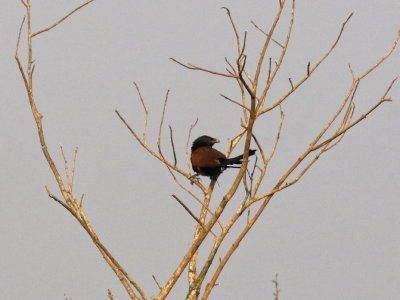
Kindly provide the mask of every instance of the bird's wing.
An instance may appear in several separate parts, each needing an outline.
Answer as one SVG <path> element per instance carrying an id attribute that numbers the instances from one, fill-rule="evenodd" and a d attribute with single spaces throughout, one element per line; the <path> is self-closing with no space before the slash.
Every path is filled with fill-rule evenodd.
<path id="1" fill-rule="evenodd" d="M 202 167 L 215 167 L 220 165 L 220 160 L 226 159 L 225 155 L 217 150 L 213 148 L 209 147 L 200 147 L 198 148 L 192 152 L 191 161 L 192 159 L 192 164 L 193 166 Z"/>

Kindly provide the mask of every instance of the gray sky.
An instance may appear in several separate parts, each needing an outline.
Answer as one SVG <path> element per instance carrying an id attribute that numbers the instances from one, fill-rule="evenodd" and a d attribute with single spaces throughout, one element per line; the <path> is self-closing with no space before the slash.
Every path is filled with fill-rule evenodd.
<path id="1" fill-rule="evenodd" d="M 155 147 L 161 108 L 167 89 L 171 89 L 165 124 L 173 127 L 179 162 L 183 165 L 187 132 L 190 124 L 199 119 L 192 135 L 208 134 L 221 139 L 218 150 L 227 150 L 227 139 L 233 137 L 240 128 L 240 108 L 221 99 L 220 93 L 238 99 L 238 90 L 232 80 L 187 70 L 170 61 L 172 57 L 221 71 L 225 68 L 224 57 L 234 60 L 235 42 L 229 22 L 221 6 L 229 7 L 241 34 L 248 30 L 248 68 L 253 69 L 263 37 L 251 24 L 251 19 L 264 28 L 271 24 L 278 1 L 174 1 L 96 1 L 51 31 L 34 39 L 35 74 L 34 82 L 37 105 L 44 117 L 43 123 L 49 149 L 62 171 L 62 160 L 58 147 L 61 142 L 70 160 L 75 146 L 79 147 L 75 192 L 85 194 L 84 206 L 89 219 L 102 241 L 150 297 L 158 292 L 152 274 L 162 283 L 166 281 L 187 250 L 196 224 L 170 195 L 175 193 L 196 211 L 200 208 L 174 183 L 167 170 L 141 148 L 114 113 L 116 107 L 137 131 L 141 132 L 144 118 L 132 81 L 138 82 L 150 112 L 148 140 Z M 321 158 L 299 183 L 275 196 L 259 221 L 242 243 L 221 275 L 210 299 L 272 299 L 274 273 L 278 273 L 282 299 L 397 299 L 400 292 L 400 213 L 399 189 L 400 82 L 388 93 L 394 101 L 383 105 L 345 137 L 341 144 Z M 124 289 L 83 230 L 67 211 L 46 196 L 45 185 L 58 195 L 55 182 L 43 157 L 23 84 L 13 57 L 18 29 L 25 11 L 20 1 L 13 0 L 0 13 L 1 46 L 1 98 L 0 235 L 0 287 L 3 299 L 63 299 L 64 292 L 73 299 L 106 299 L 106 290 L 110 287 L 116 299 L 127 299 Z M 324 54 L 336 37 L 343 22 L 351 12 L 355 12 L 336 50 L 307 83 L 282 105 L 286 118 L 280 144 L 264 188 L 271 186 L 285 169 L 303 152 L 343 99 L 352 80 L 346 64 L 351 63 L 355 74 L 363 73 L 389 50 L 400 27 L 400 2 L 396 0 L 373 0 L 323 1 L 298 1 L 292 38 L 285 61 L 270 95 L 272 101 L 290 89 L 288 76 L 295 82 L 303 76 L 308 61 L 315 62 Z M 374 105 L 400 70 L 400 48 L 389 59 L 360 85 L 356 100 L 356 117 Z M 32 26 L 35 31 L 51 24 L 77 5 L 80 1 L 32 1 Z M 277 125 L 278 111 L 261 118 L 255 129 L 267 150 L 271 148 Z M 221 176 L 215 192 L 215 204 L 229 187 L 236 171 L 230 169 Z M 186 294 L 186 273 L 171 293 L 169 299 L 183 299 Z M 287 9 L 274 38 L 284 40 L 288 14 Z M 234 211 L 241 201 L 240 195 L 232 200 L 229 211 Z M 166 126 L 164 144 L 166 153 L 170 154 Z M 241 223 L 231 233 L 239 232 Z M 20 57 L 25 58 L 23 45 Z M 229 240 L 221 253 L 229 247 Z"/>

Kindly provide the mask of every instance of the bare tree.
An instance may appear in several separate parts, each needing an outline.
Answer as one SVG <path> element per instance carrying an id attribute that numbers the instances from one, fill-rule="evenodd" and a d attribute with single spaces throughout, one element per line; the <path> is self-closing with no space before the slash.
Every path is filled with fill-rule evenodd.
<path id="1" fill-rule="evenodd" d="M 188 288 L 187 299 L 207 299 L 215 286 L 222 271 L 243 239 L 260 217 L 274 195 L 298 182 L 320 157 L 340 143 L 347 132 L 362 121 L 382 104 L 392 100 L 387 96 L 397 78 L 393 79 L 383 92 L 381 98 L 367 111 L 356 114 L 355 103 L 359 84 L 388 58 L 394 50 L 400 37 L 400 31 L 389 51 L 363 74 L 355 74 L 349 64 L 352 81 L 345 97 L 338 105 L 337 109 L 316 136 L 310 138 L 310 144 L 280 177 L 272 188 L 268 190 L 262 184 L 266 177 L 269 164 L 274 157 L 278 145 L 285 117 L 281 105 L 293 93 L 313 75 L 315 70 L 324 62 L 336 47 L 352 14 L 343 23 L 331 46 L 318 61 L 305 63 L 304 77 L 295 83 L 289 78 L 290 88 L 278 99 L 268 99 L 268 93 L 283 63 L 291 36 L 295 11 L 295 0 L 290 3 L 291 16 L 289 21 L 285 40 L 280 42 L 273 38 L 283 11 L 287 5 L 286 0 L 280 0 L 272 26 L 266 32 L 253 22 L 254 27 L 260 31 L 264 41 L 254 70 L 250 70 L 246 65 L 246 32 L 241 35 L 228 8 L 224 8 L 227 14 L 235 36 L 236 46 L 236 61 L 225 59 L 227 67 L 225 71 L 216 71 L 189 63 L 183 63 L 175 59 L 171 59 L 186 68 L 234 80 L 240 89 L 240 101 L 221 95 L 225 99 L 234 104 L 242 113 L 242 129 L 231 139 L 226 155 L 229 156 L 238 145 L 240 141 L 244 142 L 244 155 L 243 162 L 227 193 L 220 199 L 212 199 L 219 204 L 213 210 L 210 205 L 216 180 L 211 180 L 210 184 L 205 184 L 192 174 L 190 166 L 189 147 L 193 125 L 189 128 L 186 150 L 187 162 L 182 165 L 177 162 L 173 137 L 173 131 L 170 126 L 170 142 L 172 147 L 173 161 L 163 155 L 162 132 L 164 128 L 164 118 L 169 92 L 165 96 L 163 111 L 158 130 L 157 148 L 153 149 L 148 143 L 147 138 L 148 109 L 137 84 L 135 86 L 144 111 L 145 121 L 141 135 L 132 129 L 120 112 L 116 110 L 118 116 L 141 146 L 167 167 L 176 184 L 192 199 L 183 201 L 176 195 L 172 196 L 197 223 L 191 245 L 165 284 L 159 283 L 155 276 L 152 276 L 160 292 L 154 299 L 165 299 L 186 269 L 188 273 Z M 52 25 L 36 32 L 31 32 L 31 5 L 29 0 L 20 0 L 26 10 L 26 15 L 19 30 L 15 56 L 26 90 L 29 102 L 36 125 L 42 150 L 58 185 L 60 196 L 55 196 L 46 185 L 47 195 L 68 210 L 87 232 L 102 255 L 121 282 L 131 299 L 148 299 L 148 296 L 116 260 L 98 238 L 82 207 L 82 198 L 76 196 L 73 189 L 74 183 L 75 165 L 78 149 L 76 151 L 70 167 L 62 149 L 66 181 L 61 178 L 60 172 L 47 148 L 42 121 L 42 114 L 38 111 L 35 101 L 33 85 L 34 60 L 32 42 L 35 37 L 52 29 L 73 14 L 94 0 L 88 1 L 76 8 Z M 280 109 L 280 121 L 278 125 L 272 149 L 266 149 L 256 135 L 254 129 L 256 123 L 262 122 L 260 117 L 275 110 Z M 229 205 L 236 205 L 229 201 L 235 196 L 244 199 L 225 223 L 219 219 Z M 26 30 L 27 54 L 27 62 L 24 66 L 19 57 L 19 47 L 24 26 Z M 259 155 L 254 165 L 249 168 L 249 153 L 251 142 L 256 145 Z M 275 62 L 266 56 L 267 50 L 273 46 L 279 47 L 281 53 Z M 237 235 L 233 236 L 230 230 L 241 218 L 246 218 L 246 224 Z M 212 240 L 211 248 L 205 246 L 200 249 L 206 257 L 204 262 L 198 262 L 199 248 L 209 236 Z M 229 236 L 233 242 L 225 253 L 221 253 L 221 247 Z M 202 206 L 199 214 L 193 213 L 193 208 L 196 203 Z M 276 276 L 274 298 L 278 299 L 279 290 Z M 216 263 L 215 258 L 218 252 L 221 258 Z M 112 293 L 108 289 L 108 298 L 113 299 Z M 214 263 L 216 270 L 209 270 Z"/>

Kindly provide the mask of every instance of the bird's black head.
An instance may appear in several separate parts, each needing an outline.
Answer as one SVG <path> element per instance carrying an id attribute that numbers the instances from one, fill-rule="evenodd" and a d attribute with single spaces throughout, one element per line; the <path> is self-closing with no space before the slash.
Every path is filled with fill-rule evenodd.
<path id="1" fill-rule="evenodd" d="M 212 147 L 215 143 L 219 143 L 220 142 L 219 140 L 206 135 L 204 135 L 199 137 L 193 142 L 191 150 L 193 151 L 198 148 L 200 147 L 207 146 Z"/>

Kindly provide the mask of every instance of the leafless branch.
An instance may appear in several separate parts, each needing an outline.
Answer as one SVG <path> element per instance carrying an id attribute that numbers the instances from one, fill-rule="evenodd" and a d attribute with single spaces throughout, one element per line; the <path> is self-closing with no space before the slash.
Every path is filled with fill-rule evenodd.
<path id="1" fill-rule="evenodd" d="M 230 11 L 227 7 L 221 7 L 222 10 L 223 8 L 226 12 L 230 20 L 232 27 L 233 28 L 236 39 L 237 49 L 238 53 L 238 57 L 240 57 L 241 48 L 239 35 L 237 31 L 236 27 L 232 18 Z"/>
<path id="2" fill-rule="evenodd" d="M 191 136 L 192 129 L 196 126 L 198 122 L 198 118 L 196 118 L 196 121 L 192 124 L 191 124 L 189 129 L 188 136 L 186 143 L 186 156 L 188 171 L 190 175 L 191 166 L 190 168 L 190 165 L 189 146 L 189 144 Z"/>
<path id="3" fill-rule="evenodd" d="M 233 103 L 234 103 L 239 106 L 248 111 L 249 111 L 251 110 L 240 103 L 222 94 L 219 95 L 221 96 L 227 100 Z"/>
<path id="4" fill-rule="evenodd" d="M 348 66 L 352 76 L 353 82 L 357 80 L 356 79 L 354 75 L 354 73 L 352 69 L 351 65 L 349 62 Z"/>
<path id="5" fill-rule="evenodd" d="M 170 133 L 170 137 L 171 145 L 173 153 L 174 161 L 174 165 L 176 168 L 177 162 L 176 153 L 174 144 L 173 135 L 172 128 L 169 124 Z"/>
<path id="6" fill-rule="evenodd" d="M 272 281 L 274 285 L 275 289 L 274 294 L 273 292 L 274 300 L 279 300 L 279 294 L 280 292 L 278 280 L 278 274 L 275 274 L 275 278 Z"/>
<path id="7" fill-rule="evenodd" d="M 90 0 L 86 2 L 79 6 L 74 9 L 69 13 L 52 25 L 48 27 L 33 34 L 32 33 L 32 37 L 33 37 L 40 34 L 44 32 L 46 32 L 50 30 L 58 25 L 70 16 L 85 6 L 89 4 L 95 0 Z"/>
<path id="8" fill-rule="evenodd" d="M 48 194 L 48 196 L 60 204 L 66 209 L 71 212 L 71 214 L 75 215 L 74 214 L 74 213 L 75 212 L 71 211 L 70 207 L 65 204 L 64 202 L 54 195 L 53 195 L 47 186 L 45 186 L 45 188 Z"/>
<path id="9" fill-rule="evenodd" d="M 110 289 L 107 290 L 107 295 L 110 300 L 114 300 L 114 298 L 112 293 Z"/>
<path id="10" fill-rule="evenodd" d="M 271 56 L 269 59 L 269 62 L 268 73 L 267 82 L 268 82 L 270 81 L 271 75 L 272 59 Z"/>
<path id="11" fill-rule="evenodd" d="M 145 120 L 144 124 L 142 138 L 143 136 L 143 141 L 146 145 L 146 134 L 148 119 L 148 114 L 149 116 L 148 110 L 145 104 L 139 88 L 139 87 L 136 82 L 133 82 L 133 83 L 135 86 L 141 102 L 144 110 L 145 112 Z"/>
<path id="12" fill-rule="evenodd" d="M 375 65 L 370 68 L 363 74 L 359 77 L 358 78 L 359 81 L 367 76 L 379 66 L 392 54 L 396 47 L 399 41 L 400 37 L 400 30 L 398 30 L 397 35 L 393 44 L 391 48 Z"/>
<path id="13" fill-rule="evenodd" d="M 229 74 L 237 77 L 237 74 L 235 69 L 230 61 L 225 57 L 225 60 L 228 65 L 231 69 L 229 70 L 227 67 L 226 69 Z"/>
<path id="14" fill-rule="evenodd" d="M 167 166 L 168 169 L 175 182 L 186 192 L 196 200 L 202 207 L 206 207 L 206 204 L 202 201 L 189 189 L 184 186 L 178 179 L 169 167 Z M 203 194 L 207 193 L 207 191 L 200 183 Z M 211 214 L 213 215 L 213 212 L 207 208 L 207 211 Z M 223 226 L 221 225 L 223 224 L 219 223 L 221 227 Z M 193 179 L 192 183 L 194 181 Z"/>
<path id="15" fill-rule="evenodd" d="M 253 24 L 253 26 L 265 35 L 268 36 L 268 33 L 267 33 L 262 29 L 253 21 L 251 19 L 251 24 Z M 271 37 L 271 40 L 275 43 L 282 48 L 284 48 L 284 46 L 276 40 L 275 39 Z"/>
<path id="16" fill-rule="evenodd" d="M 162 288 L 160 284 L 158 282 L 155 276 L 156 275 L 152 275 L 152 277 L 159 289 L 160 290 L 162 290 Z"/>
<path id="17" fill-rule="evenodd" d="M 83 202 L 84 198 L 84 194 L 81 195 L 80 203 L 80 207 L 82 207 Z"/>
<path id="18" fill-rule="evenodd" d="M 19 29 L 18 33 L 17 44 L 16 43 L 15 57 L 18 57 L 18 52 L 20 41 L 22 29 L 25 21 L 26 17 L 24 16 Z M 23 2 L 24 4 L 23 0 L 21 0 Z M 24 5 L 26 6 L 25 3 Z"/>
<path id="19" fill-rule="evenodd" d="M 165 160 L 162 153 L 161 148 L 161 137 L 163 125 L 165 114 L 166 107 L 169 93 L 169 89 L 166 94 L 164 103 L 163 107 L 162 114 L 160 121 L 158 136 L 157 144 L 159 153 L 161 157 Z"/>
<path id="20" fill-rule="evenodd" d="M 189 214 L 203 229 L 205 229 L 203 224 L 201 222 L 191 211 L 177 196 L 173 194 L 172 197 L 176 199 L 174 200 L 177 200 L 180 205 L 181 203 L 181 205 Z M 211 232 L 214 236 L 216 239 L 216 235 L 212 232 Z"/>
<path id="21" fill-rule="evenodd" d="M 71 175 L 71 180 L 70 191 L 72 192 L 74 180 L 75 175 L 76 161 L 78 151 L 78 147 L 76 147 L 74 153 L 72 168 Z"/>
<path id="22" fill-rule="evenodd" d="M 229 74 L 222 73 L 215 71 L 214 71 L 197 66 L 190 63 L 185 64 L 173 58 L 170 58 L 171 60 L 180 65 L 188 69 L 193 70 L 203 71 L 208 73 L 225 77 L 234 78 L 236 78 L 236 76 Z"/>

